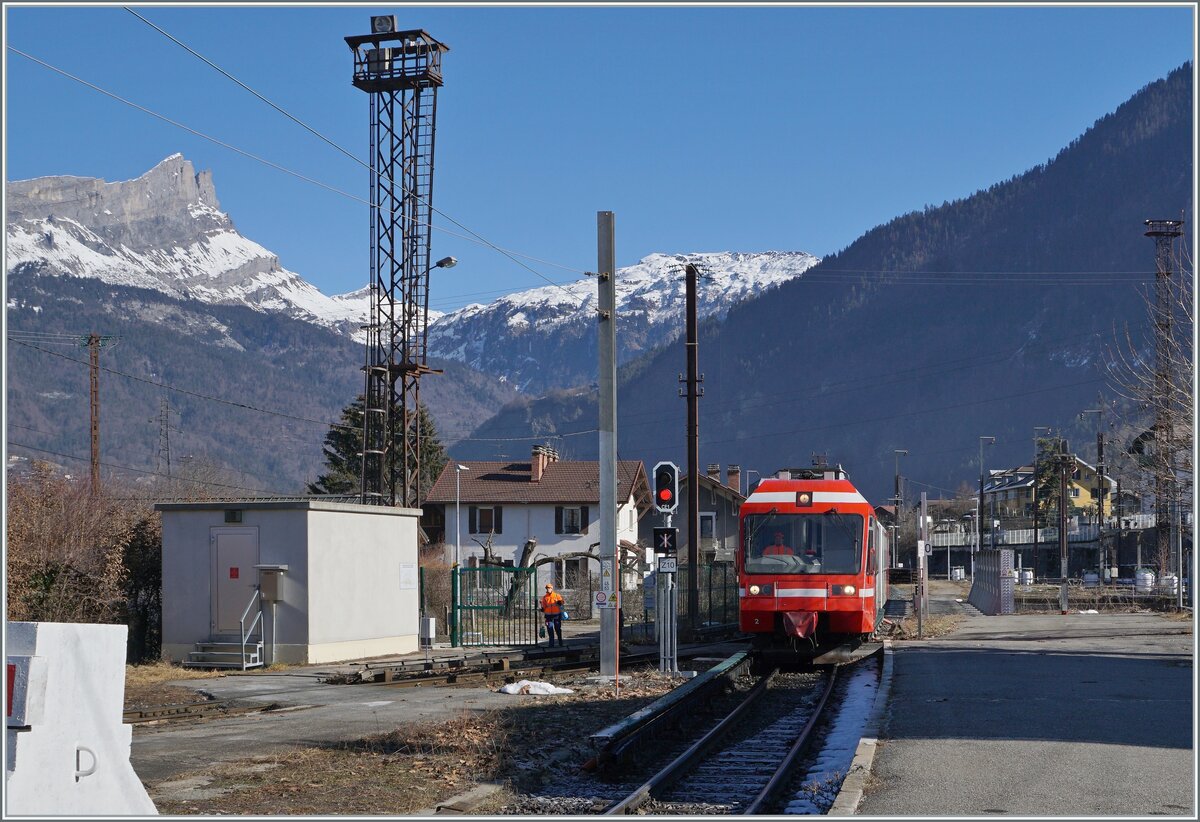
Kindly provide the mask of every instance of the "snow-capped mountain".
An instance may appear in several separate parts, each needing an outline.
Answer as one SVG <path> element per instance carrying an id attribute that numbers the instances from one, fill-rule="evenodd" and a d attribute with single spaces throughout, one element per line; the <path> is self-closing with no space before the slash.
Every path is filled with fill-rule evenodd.
<path id="1" fill-rule="evenodd" d="M 6 271 L 96 279 L 110 285 L 151 289 L 172 297 L 215 305 L 245 306 L 260 312 L 285 315 L 363 341 L 361 329 L 369 312 L 369 289 L 328 297 L 297 274 L 282 267 L 276 254 L 240 234 L 229 216 L 220 210 L 211 171 L 196 172 L 191 162 L 175 153 L 135 180 L 116 182 L 72 176 L 52 176 L 7 184 Z M 458 361 L 500 378 L 519 391 L 536 393 L 594 382 L 596 368 L 594 322 L 597 294 L 595 279 L 586 278 L 566 285 L 540 287 L 502 297 L 487 305 L 471 305 L 445 315 L 430 311 L 430 356 Z M 699 282 L 698 304 L 701 317 L 723 317 L 733 305 L 796 277 L 820 260 L 804 252 L 653 254 L 617 273 L 619 361 L 627 361 L 683 331 L 684 265 L 693 262 L 710 275 Z"/>
<path id="2" fill-rule="evenodd" d="M 368 313 L 367 289 L 336 297 L 326 296 L 295 273 L 281 267 L 277 255 L 239 234 L 229 216 L 220 210 L 210 171 L 195 172 L 191 162 L 175 153 L 137 179 L 111 183 L 95 178 L 57 176 L 12 182 L 7 185 L 6 270 L 29 267 L 47 274 L 95 278 L 111 284 L 140 287 L 214 304 L 244 305 L 261 311 L 284 314 L 345 333 L 355 333 Z"/>
<path id="3" fill-rule="evenodd" d="M 598 296 L 595 278 L 584 278 L 566 285 L 540 287 L 502 297 L 487 305 L 472 304 L 430 323 L 430 354 L 461 361 L 487 373 L 502 374 L 524 392 L 539 393 L 550 388 L 593 382 L 596 370 L 594 319 Z M 697 304 L 700 318 L 723 318 L 733 305 L 795 278 L 820 261 L 806 252 L 773 252 L 727 253 L 652 254 L 617 272 L 618 360 L 623 363 L 683 332 L 685 319 L 685 264 L 696 264 L 706 275 L 698 281 Z"/>

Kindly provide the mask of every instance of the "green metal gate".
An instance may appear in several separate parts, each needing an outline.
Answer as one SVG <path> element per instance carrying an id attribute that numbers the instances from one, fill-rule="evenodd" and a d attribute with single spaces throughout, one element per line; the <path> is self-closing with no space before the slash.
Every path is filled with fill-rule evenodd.
<path id="1" fill-rule="evenodd" d="M 538 629 L 542 622 L 539 608 L 536 569 L 487 566 L 489 567 L 452 569 L 452 646 L 531 645 L 538 641 Z"/>

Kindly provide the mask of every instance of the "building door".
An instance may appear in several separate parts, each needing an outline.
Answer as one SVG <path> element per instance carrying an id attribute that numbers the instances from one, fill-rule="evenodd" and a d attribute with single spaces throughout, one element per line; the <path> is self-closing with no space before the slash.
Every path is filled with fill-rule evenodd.
<path id="1" fill-rule="evenodd" d="M 212 563 L 212 580 L 211 626 L 213 634 L 239 634 L 242 616 L 250 602 L 257 584 L 258 573 L 254 567 L 258 562 L 258 529 L 254 527 L 217 527 L 211 529 Z M 253 619 L 252 613 L 246 622 Z"/>

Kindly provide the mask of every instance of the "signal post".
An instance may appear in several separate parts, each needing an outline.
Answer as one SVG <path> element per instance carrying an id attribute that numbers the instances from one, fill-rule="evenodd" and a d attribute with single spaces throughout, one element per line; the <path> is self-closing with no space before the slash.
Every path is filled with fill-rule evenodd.
<path id="1" fill-rule="evenodd" d="M 654 484 L 654 507 L 657 512 L 664 515 L 666 526 L 653 528 L 653 544 L 657 562 L 656 623 L 658 630 L 660 658 L 660 671 L 683 676 L 689 675 L 694 676 L 694 672 L 680 672 L 678 668 L 677 651 L 677 622 L 678 588 L 676 583 L 678 567 L 678 529 L 672 526 L 672 517 L 678 506 L 679 468 L 673 462 L 664 461 L 656 464 L 653 470 Z"/>

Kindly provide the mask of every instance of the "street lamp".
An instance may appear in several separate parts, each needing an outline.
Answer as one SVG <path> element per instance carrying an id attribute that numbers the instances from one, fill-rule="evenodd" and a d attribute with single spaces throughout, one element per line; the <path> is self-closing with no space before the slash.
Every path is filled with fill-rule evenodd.
<path id="1" fill-rule="evenodd" d="M 461 526 L 460 503 L 460 482 L 461 472 L 471 470 L 466 466 L 456 463 L 455 469 L 456 479 L 456 524 L 455 567 L 461 566 Z"/>
<path id="2" fill-rule="evenodd" d="M 452 611 L 451 617 L 453 621 L 451 628 L 453 633 L 452 640 L 461 641 L 460 627 L 458 623 L 459 611 L 457 606 L 461 606 L 461 547 L 460 482 L 461 472 L 471 470 L 466 466 L 456 463 L 455 467 L 456 485 L 455 508 L 456 519 L 455 528 L 455 558 L 452 576 L 454 589 L 452 595 L 452 599 L 456 607 Z"/>
<path id="3" fill-rule="evenodd" d="M 972 551 L 971 560 L 971 576 L 973 582 L 974 552 L 980 550 L 982 546 L 981 542 L 982 530 L 983 502 L 984 469 L 983 456 L 983 448 L 985 441 L 990 445 L 994 445 L 996 438 L 988 436 L 979 436 L 979 461 L 980 469 L 979 494 L 976 521 L 976 530 L 975 551 Z"/>
<path id="4" fill-rule="evenodd" d="M 761 473 L 757 471 L 753 470 L 748 470 L 746 473 L 746 478 L 747 482 L 746 487 L 746 496 L 749 496 L 752 488 L 752 483 L 750 478 L 750 474 L 757 474 L 761 479 Z"/>
<path id="5" fill-rule="evenodd" d="M 457 263 L 457 259 L 452 256 L 448 256 L 439 260 L 427 269 L 425 273 L 429 273 L 434 268 L 453 268 Z"/>

